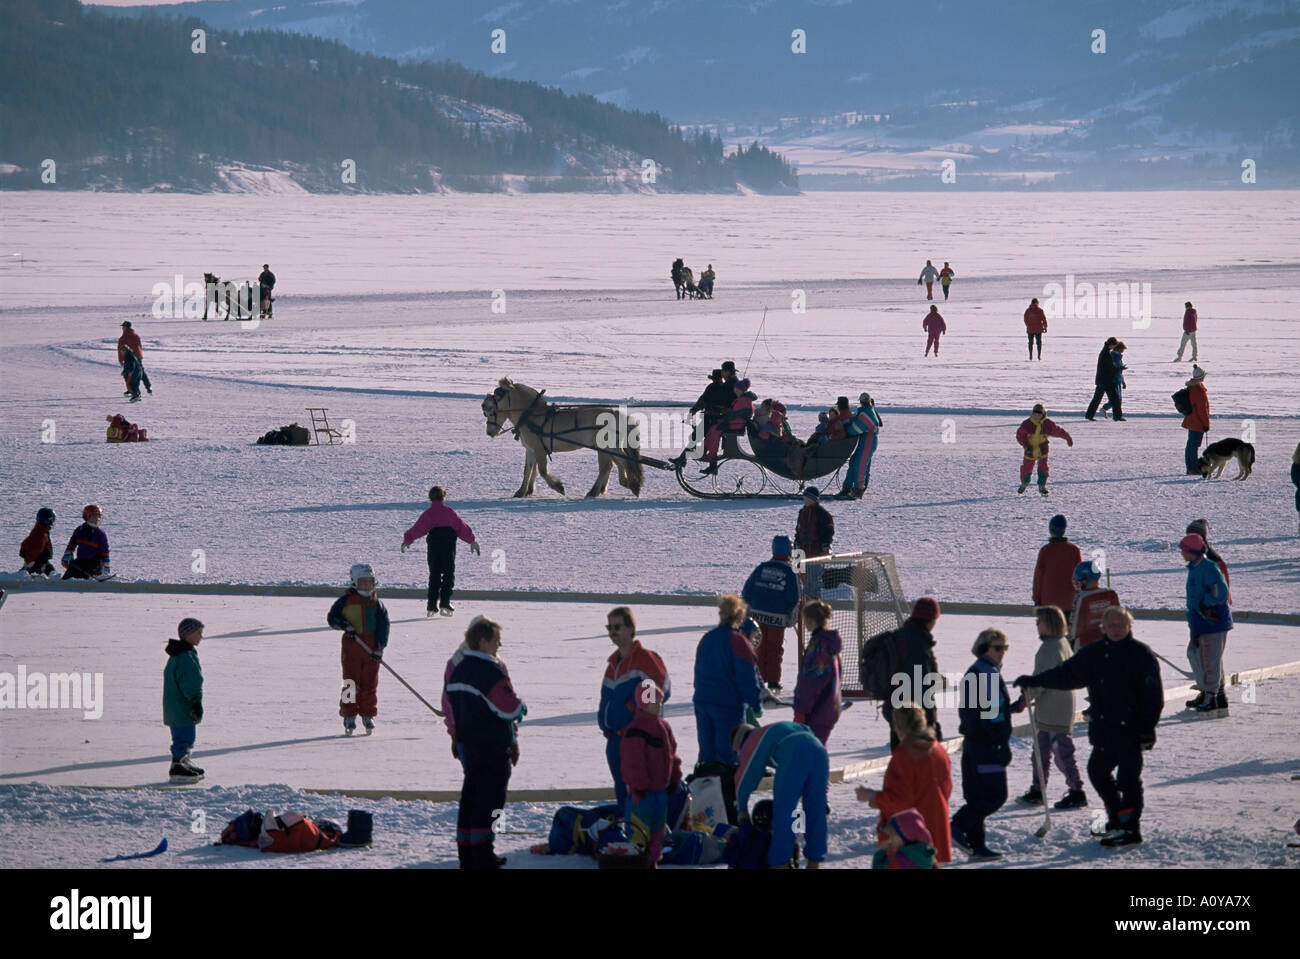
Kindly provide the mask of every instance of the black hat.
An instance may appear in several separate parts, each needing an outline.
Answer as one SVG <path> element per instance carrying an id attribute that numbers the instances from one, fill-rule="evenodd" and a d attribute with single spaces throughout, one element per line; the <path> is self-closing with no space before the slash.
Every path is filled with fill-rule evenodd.
<path id="1" fill-rule="evenodd" d="M 818 503 L 820 499 L 820 490 L 814 486 L 808 486 L 802 492 L 802 496 L 805 498 L 809 498 Z"/>
<path id="2" fill-rule="evenodd" d="M 735 371 L 735 366 L 734 361 L 727 360 L 722 363 L 721 368 L 724 372 L 729 371 Z"/>

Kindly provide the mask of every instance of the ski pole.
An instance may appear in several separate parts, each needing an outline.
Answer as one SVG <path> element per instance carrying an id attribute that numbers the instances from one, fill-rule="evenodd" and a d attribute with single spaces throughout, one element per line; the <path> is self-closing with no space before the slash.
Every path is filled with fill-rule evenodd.
<path id="1" fill-rule="evenodd" d="M 1044 838 L 1050 830 L 1050 813 L 1048 801 L 1043 788 L 1046 784 L 1045 767 L 1044 759 L 1040 748 L 1038 732 L 1033 705 L 1026 700 L 1033 740 L 1033 755 L 1038 776 L 1045 817 L 1044 824 L 1033 834 L 1039 838 Z"/>
<path id="2" fill-rule="evenodd" d="M 379 662 L 385 668 L 404 686 L 418 699 L 437 716 L 443 717 L 445 714 L 431 704 L 422 696 L 408 683 L 385 661 L 381 658 Z M 354 633 L 354 639 L 365 651 L 373 656 L 374 651 L 363 642 Z"/>

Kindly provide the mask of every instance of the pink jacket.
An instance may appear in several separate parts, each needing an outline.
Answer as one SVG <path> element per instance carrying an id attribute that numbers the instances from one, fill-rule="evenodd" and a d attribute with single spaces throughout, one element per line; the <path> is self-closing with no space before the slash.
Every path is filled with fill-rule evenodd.
<path id="1" fill-rule="evenodd" d="M 620 775 L 630 791 L 636 794 L 662 790 L 675 790 L 681 779 L 681 760 L 676 751 L 677 745 L 671 729 L 664 719 L 638 710 L 630 725 L 624 730 L 620 750 Z"/>
<path id="2" fill-rule="evenodd" d="M 940 314 L 936 311 L 927 314 L 922 324 L 923 329 L 934 335 L 946 332 L 946 323 Z"/>
<path id="3" fill-rule="evenodd" d="M 426 535 L 435 527 L 451 527 L 456 533 L 459 539 L 471 544 L 475 542 L 475 538 L 469 526 L 444 502 L 434 502 L 423 512 L 416 522 L 403 536 L 404 543 L 408 546 L 418 539 Z"/>

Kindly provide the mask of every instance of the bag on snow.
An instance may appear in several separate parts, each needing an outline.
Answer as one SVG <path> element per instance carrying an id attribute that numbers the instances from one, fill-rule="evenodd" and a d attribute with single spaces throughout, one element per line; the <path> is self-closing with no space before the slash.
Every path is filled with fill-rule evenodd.
<path id="1" fill-rule="evenodd" d="M 1170 395 L 1177 412 L 1184 415 L 1188 415 L 1192 413 L 1194 408 L 1190 398 L 1190 390 L 1185 387 Z"/>
<path id="2" fill-rule="evenodd" d="M 863 689 L 869 698 L 887 700 L 892 691 L 892 678 L 901 667 L 904 657 L 901 638 L 897 630 L 891 630 L 869 638 L 863 646 L 860 659 L 859 673 Z"/>
<path id="3" fill-rule="evenodd" d="M 614 827 L 619 813 L 619 804 L 611 803 L 589 809 L 571 806 L 562 807 L 555 813 L 547 844 L 551 854 L 568 855 L 578 854 L 595 855 L 601 841 L 602 834 Z M 623 838 L 619 829 L 618 838 Z"/>
<path id="4" fill-rule="evenodd" d="M 263 852 L 286 853 L 299 853 L 331 848 L 338 844 L 341 832 L 333 823 L 325 824 L 325 828 L 320 827 L 309 818 L 299 813 L 288 813 L 281 815 L 269 812 L 263 816 L 262 829 L 257 838 L 257 844 Z"/>
<path id="5" fill-rule="evenodd" d="M 238 845 L 252 847 L 256 847 L 262 828 L 262 816 L 250 809 L 229 822 L 223 830 L 218 844 Z"/>

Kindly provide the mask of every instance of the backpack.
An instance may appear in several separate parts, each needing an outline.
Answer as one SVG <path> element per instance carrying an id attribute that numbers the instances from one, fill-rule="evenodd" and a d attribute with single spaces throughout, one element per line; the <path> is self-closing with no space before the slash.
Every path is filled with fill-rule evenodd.
<path id="1" fill-rule="evenodd" d="M 893 689 L 892 678 L 902 665 L 905 653 L 899 631 L 891 630 L 869 638 L 863 646 L 860 659 L 859 672 L 862 687 L 867 697 L 887 701 Z"/>
<path id="2" fill-rule="evenodd" d="M 1190 398 L 1190 393 L 1188 388 L 1185 387 L 1170 395 L 1177 412 L 1184 415 L 1188 415 L 1192 413 L 1194 408 Z"/>
<path id="3" fill-rule="evenodd" d="M 337 826 L 331 823 L 324 824 L 327 828 L 318 827 L 310 818 L 298 813 L 287 813 L 279 815 L 269 812 L 263 818 L 262 829 L 257 838 L 257 844 L 263 852 L 280 853 L 299 853 L 331 848 L 338 844 L 341 833 Z"/>
<path id="4" fill-rule="evenodd" d="M 263 816 L 250 809 L 228 823 L 223 830 L 219 841 L 216 845 L 226 844 L 256 847 L 258 843 L 258 837 L 261 832 Z"/>

